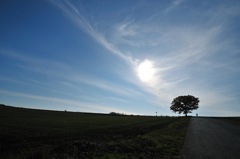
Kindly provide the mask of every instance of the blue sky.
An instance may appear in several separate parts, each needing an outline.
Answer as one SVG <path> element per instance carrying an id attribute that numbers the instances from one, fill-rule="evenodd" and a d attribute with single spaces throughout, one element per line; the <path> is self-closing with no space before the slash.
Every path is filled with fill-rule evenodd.
<path id="1" fill-rule="evenodd" d="M 240 116 L 240 110 L 240 19 L 240 1 L 209 0 L 203 1 L 178 0 L 148 1 L 143 0 L 133 1 L 90 1 L 50 0 L 40 1 L 24 0 L 20 1 L 14 0 L 1 0 L 0 5 L 0 103 L 22 107 L 72 111 L 108 113 L 113 111 L 119 113 L 153 115 L 158 111 L 158 115 L 178 115 L 170 111 L 171 102 L 176 97 L 182 95 L 192 95 L 200 99 L 199 109 L 194 111 L 192 115 L 221 116 Z"/>

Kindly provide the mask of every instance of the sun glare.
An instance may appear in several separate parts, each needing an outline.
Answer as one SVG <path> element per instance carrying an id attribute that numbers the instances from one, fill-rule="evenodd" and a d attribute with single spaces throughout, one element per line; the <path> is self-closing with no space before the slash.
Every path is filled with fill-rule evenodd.
<path id="1" fill-rule="evenodd" d="M 141 81 L 146 82 L 150 81 L 153 77 L 154 73 L 153 62 L 147 59 L 144 60 L 144 61 L 139 64 L 137 71 L 138 71 L 138 75 Z"/>

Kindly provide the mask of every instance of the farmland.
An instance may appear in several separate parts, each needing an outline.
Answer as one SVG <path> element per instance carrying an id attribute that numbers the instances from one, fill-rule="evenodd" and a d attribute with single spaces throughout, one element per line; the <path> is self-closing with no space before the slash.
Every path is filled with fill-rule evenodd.
<path id="1" fill-rule="evenodd" d="M 215 119 L 220 119 L 231 123 L 236 125 L 240 126 L 240 117 L 219 117 Z"/>
<path id="2" fill-rule="evenodd" d="M 189 122 L 191 118 L 185 117 L 163 117 L 141 116 L 114 115 L 104 114 L 84 113 L 72 112 L 56 111 L 38 110 L 12 107 L 1 105 L 0 108 L 0 149 L 1 155 L 5 158 L 179 158 L 181 149 Z"/>

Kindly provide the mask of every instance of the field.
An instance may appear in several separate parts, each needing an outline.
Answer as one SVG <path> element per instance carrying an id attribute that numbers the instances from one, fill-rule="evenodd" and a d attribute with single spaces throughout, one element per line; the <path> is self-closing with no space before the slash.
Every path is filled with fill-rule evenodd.
<path id="1" fill-rule="evenodd" d="M 112 115 L 106 114 L 81 113 L 73 112 L 50 111 L 19 108 L 0 105 L 0 153 L 3 158 L 76 158 L 180 158 L 180 150 L 183 144 L 190 118 L 186 117 L 163 117 L 141 116 Z"/>
<path id="2" fill-rule="evenodd" d="M 231 122 L 231 123 L 236 125 L 239 126 L 240 126 L 240 117 L 218 117 L 217 119 L 225 120 L 226 121 Z"/>

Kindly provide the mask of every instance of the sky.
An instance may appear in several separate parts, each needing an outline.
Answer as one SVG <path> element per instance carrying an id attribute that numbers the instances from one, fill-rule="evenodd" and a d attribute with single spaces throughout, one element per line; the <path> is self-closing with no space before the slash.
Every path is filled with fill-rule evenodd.
<path id="1" fill-rule="evenodd" d="M 101 1 L 91 0 L 0 0 L 0 103 L 20 107 L 39 109 L 75 111 L 80 112 L 109 113 L 114 112 L 128 114 L 154 115 L 178 116 L 169 109 L 174 98 L 184 95 L 192 95 L 200 99 L 199 109 L 188 115 L 211 116 L 240 116 L 240 1 L 234 0 L 153 0 L 123 0 L 119 1 L 105 0 Z"/>

